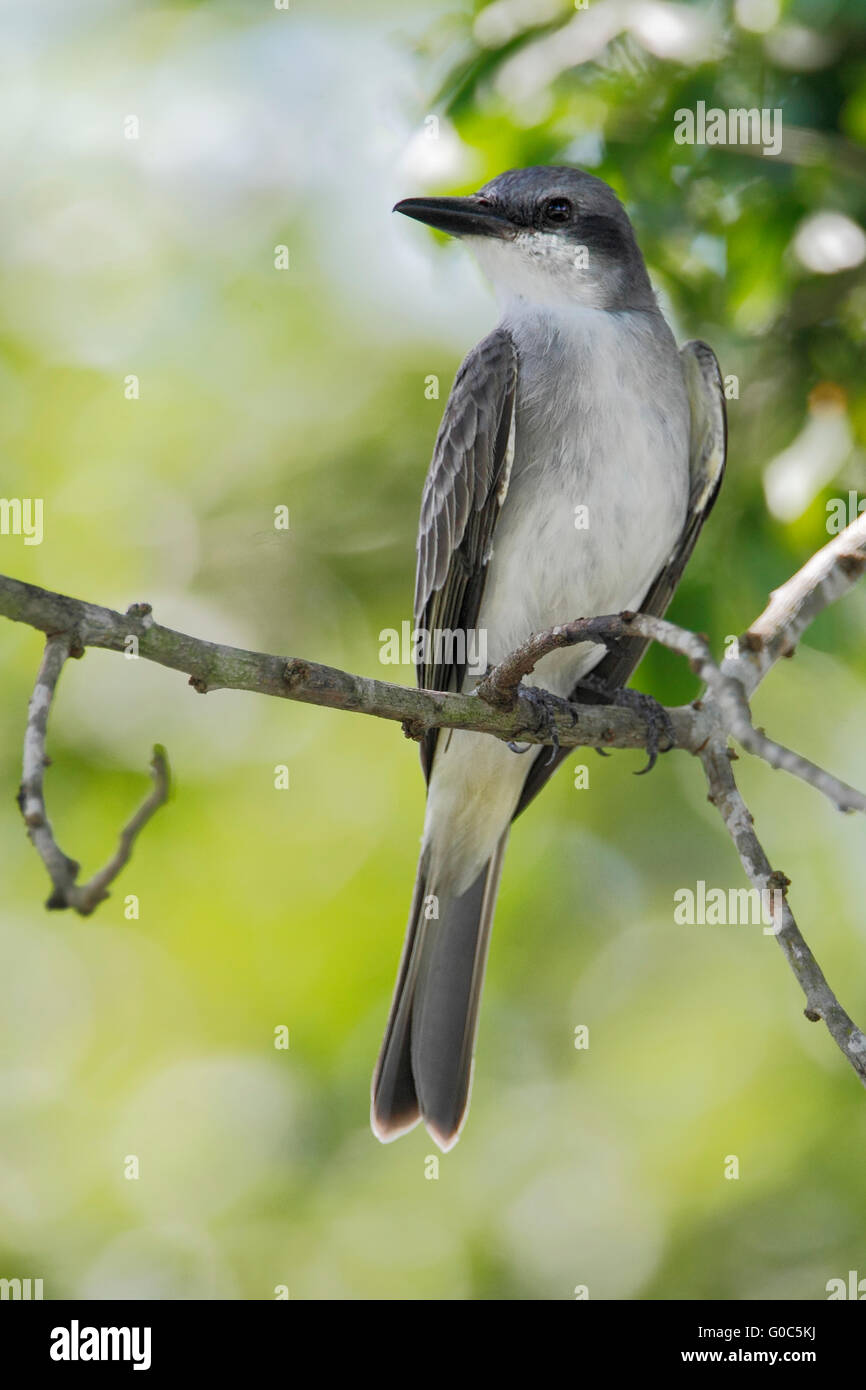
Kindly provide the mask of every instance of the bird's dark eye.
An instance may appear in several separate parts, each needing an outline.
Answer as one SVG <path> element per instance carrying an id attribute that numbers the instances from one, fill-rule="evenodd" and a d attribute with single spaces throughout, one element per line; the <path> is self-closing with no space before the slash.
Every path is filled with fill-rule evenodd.
<path id="1" fill-rule="evenodd" d="M 553 224 L 564 224 L 570 220 L 573 210 L 571 202 L 565 198 L 554 198 L 548 200 L 544 205 L 543 211 L 544 221 Z"/>

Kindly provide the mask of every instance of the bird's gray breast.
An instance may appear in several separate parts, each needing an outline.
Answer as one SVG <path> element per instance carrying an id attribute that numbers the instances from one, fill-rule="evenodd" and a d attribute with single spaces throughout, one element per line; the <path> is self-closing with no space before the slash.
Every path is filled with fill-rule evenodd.
<path id="1" fill-rule="evenodd" d="M 576 617 L 612 613 L 638 605 L 677 541 L 685 521 L 689 470 L 689 409 L 679 356 L 671 333 L 660 314 L 572 308 L 557 315 L 532 311 L 512 316 L 506 325 L 516 344 L 519 359 L 513 459 L 506 498 L 495 531 L 478 626 L 486 633 L 488 661 L 497 663 L 532 632 Z M 564 696 L 603 654 L 600 648 L 583 647 L 551 654 L 537 668 L 536 681 Z"/>

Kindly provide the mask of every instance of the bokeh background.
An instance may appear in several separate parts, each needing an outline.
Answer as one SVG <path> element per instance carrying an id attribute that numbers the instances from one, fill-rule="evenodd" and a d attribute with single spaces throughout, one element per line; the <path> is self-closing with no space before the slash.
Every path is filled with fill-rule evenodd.
<path id="1" fill-rule="evenodd" d="M 45 499 L 44 543 L 0 536 L 0 570 L 115 608 L 148 599 L 161 622 L 204 636 L 412 683 L 411 668 L 381 666 L 379 634 L 410 616 L 418 501 L 442 405 L 460 357 L 496 320 L 495 302 L 465 250 L 389 213 L 401 195 L 471 189 L 508 166 L 572 161 L 606 178 L 625 199 L 676 334 L 711 341 L 731 385 L 729 476 L 671 615 L 710 634 L 717 652 L 762 609 L 768 592 L 827 539 L 827 502 L 865 492 L 866 18 L 859 0 L 756 0 L 694 5 L 645 0 L 525 0 L 269 4 L 5 1 L 0 56 L 4 189 L 0 243 L 0 492 Z M 675 754 L 637 782 L 638 755 L 577 753 L 514 830 L 494 930 L 469 1125 L 433 1181 L 424 1172 L 433 1144 L 422 1130 L 385 1148 L 368 1131 L 368 1089 L 396 970 L 422 822 L 423 788 L 415 750 L 394 725 L 236 693 L 196 696 L 176 673 L 95 650 L 65 671 L 50 730 L 49 806 L 61 844 L 92 873 L 143 794 L 152 743 L 166 744 L 177 784 L 109 899 L 89 921 L 43 910 L 48 885 L 14 808 L 25 711 L 41 648 L 37 633 L 0 625 L 0 941 L 0 1276 L 43 1277 L 45 1296 L 266 1299 L 285 1285 L 293 1298 L 570 1299 L 580 1284 L 595 1298 L 824 1298 L 827 1279 L 866 1272 L 866 1096 L 824 1030 L 803 1020 L 801 996 L 775 943 L 754 926 L 676 926 L 675 890 L 745 882 L 695 765 Z M 866 1018 L 863 828 L 808 789 L 743 758 L 737 767 L 772 862 L 792 876 L 791 903 L 826 973 L 861 1026 Z M 866 587 L 812 628 L 794 661 L 775 671 L 755 701 L 758 722 L 855 784 L 866 785 Z M 784 151 L 676 145 L 674 112 L 706 105 L 782 109 Z M 637 682 L 670 703 L 697 693 L 682 663 L 654 652 Z M 290 530 L 273 528 L 278 505 L 290 507 Z M 274 789 L 276 765 L 289 767 L 290 789 Z M 574 1049 L 579 1024 L 590 1027 L 590 1049 Z"/>

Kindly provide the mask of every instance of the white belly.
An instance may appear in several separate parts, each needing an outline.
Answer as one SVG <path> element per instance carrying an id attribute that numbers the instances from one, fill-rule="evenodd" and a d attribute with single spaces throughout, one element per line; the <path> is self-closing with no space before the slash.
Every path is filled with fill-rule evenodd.
<path id="1" fill-rule="evenodd" d="M 497 664 L 532 633 L 560 622 L 637 607 L 683 531 L 688 491 L 688 405 L 674 341 L 647 342 L 647 315 L 620 316 L 584 309 L 554 339 L 513 328 L 520 356 L 515 454 L 509 490 L 495 531 L 478 626 L 486 634 L 488 662 Z M 518 756 L 489 736 L 457 733 L 441 736 L 429 791 L 425 838 L 442 874 L 461 892 L 467 888 L 489 856 L 512 815 L 533 755 Z M 603 648 L 586 644 L 549 654 L 529 679 L 563 697 L 603 657 Z M 558 381 L 574 383 L 551 398 L 532 396 L 531 382 L 549 380 L 551 370 Z"/>

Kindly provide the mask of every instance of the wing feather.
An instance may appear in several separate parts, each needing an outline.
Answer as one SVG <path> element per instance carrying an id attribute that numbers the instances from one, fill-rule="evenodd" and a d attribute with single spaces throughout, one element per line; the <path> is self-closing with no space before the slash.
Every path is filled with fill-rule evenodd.
<path id="1" fill-rule="evenodd" d="M 494 528 L 506 494 L 513 449 L 513 432 L 518 363 L 515 345 L 506 330 L 496 329 L 469 354 L 459 369 L 442 420 L 422 497 L 418 540 L 414 614 L 416 627 L 430 634 L 473 630 L 477 622 Z M 420 687 L 441 690 L 460 690 L 465 675 L 466 665 L 450 659 L 446 642 L 438 654 L 431 641 L 422 652 L 416 671 Z M 422 747 L 422 761 L 429 776 L 438 731 L 430 731 Z"/>

